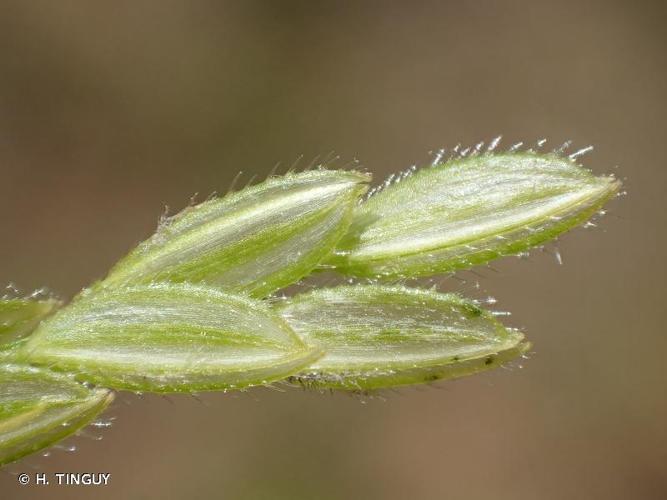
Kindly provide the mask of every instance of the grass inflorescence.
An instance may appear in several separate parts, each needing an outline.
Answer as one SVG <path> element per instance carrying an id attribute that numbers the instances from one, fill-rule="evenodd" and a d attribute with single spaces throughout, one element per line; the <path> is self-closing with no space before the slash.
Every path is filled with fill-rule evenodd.
<path id="1" fill-rule="evenodd" d="M 433 276 L 486 263 L 498 257 L 525 252 L 592 218 L 618 191 L 620 183 L 611 176 L 596 176 L 576 163 L 583 150 L 566 156 L 564 147 L 547 153 L 515 147 L 497 152 L 498 139 L 487 147 L 457 148 L 447 157 L 440 150 L 430 166 L 411 168 L 369 191 L 370 175 L 352 170 L 319 169 L 270 177 L 262 183 L 190 207 L 161 222 L 157 232 L 122 259 L 104 279 L 83 290 L 67 305 L 48 297 L 3 297 L 0 301 L 0 466 L 51 445 L 88 424 L 110 403 L 116 389 L 158 393 L 240 389 L 282 381 L 320 389 L 363 391 L 434 382 L 487 370 L 520 356 L 530 347 L 522 332 L 505 326 L 476 302 L 454 294 L 395 284 L 413 278 Z M 279 299 L 277 292 L 325 268 L 362 283 L 314 289 Z"/>

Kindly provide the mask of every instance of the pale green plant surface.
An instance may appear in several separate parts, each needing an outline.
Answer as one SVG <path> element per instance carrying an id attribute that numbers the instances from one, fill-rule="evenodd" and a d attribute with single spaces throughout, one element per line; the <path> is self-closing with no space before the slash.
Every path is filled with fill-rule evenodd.
<path id="1" fill-rule="evenodd" d="M 424 168 L 375 194 L 357 209 L 350 233 L 338 248 L 333 262 L 341 272 L 363 277 L 404 277 L 427 276 L 482 264 L 501 256 L 522 252 L 549 240 L 589 219 L 618 191 L 620 183 L 612 177 L 597 177 L 577 165 L 573 159 L 552 153 L 547 155 L 528 152 L 475 155 Z"/>
<path id="2" fill-rule="evenodd" d="M 405 176 L 362 202 L 371 176 L 354 171 L 324 170 L 287 174 L 187 209 L 161 223 L 156 233 L 119 262 L 105 279 L 82 291 L 71 303 L 52 314 L 61 304 L 54 300 L 6 299 L 0 306 L 0 465 L 51 445 L 91 420 L 113 398 L 109 389 L 162 392 L 241 389 L 285 380 L 315 387 L 363 391 L 449 379 L 492 368 L 523 354 L 529 347 L 521 332 L 506 327 L 468 299 L 431 290 L 377 284 L 378 278 L 417 278 L 484 263 L 503 255 L 526 251 L 584 222 L 618 191 L 620 183 L 611 177 L 596 177 L 560 153 L 511 152 L 495 153 L 489 151 L 450 159 Z M 273 294 L 322 268 L 370 279 L 366 284 L 315 290 L 280 300 Z"/>
<path id="3" fill-rule="evenodd" d="M 84 294 L 73 303 L 42 324 L 20 349 L 17 358 L 27 362 L 48 366 L 52 369 L 74 373 L 79 380 L 117 389 L 163 392 L 236 389 L 280 380 L 306 366 L 322 354 L 319 350 L 305 344 L 281 318 L 262 302 L 209 287 L 187 284 L 158 283 Z"/>
<path id="4" fill-rule="evenodd" d="M 58 374 L 45 370 L 23 365 L 7 364 L 0 364 L 0 465 L 14 461 L 24 456 L 49 446 L 74 433 L 86 425 L 108 406 L 113 398 L 113 393 L 106 389 L 95 388 L 91 390 L 74 381 L 71 376 Z"/>

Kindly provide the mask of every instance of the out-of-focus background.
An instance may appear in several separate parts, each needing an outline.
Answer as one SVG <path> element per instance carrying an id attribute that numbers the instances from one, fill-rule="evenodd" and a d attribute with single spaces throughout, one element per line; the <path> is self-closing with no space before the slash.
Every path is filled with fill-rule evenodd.
<path id="1" fill-rule="evenodd" d="M 667 499 L 667 346 L 664 315 L 666 284 L 665 247 L 666 13 L 664 2 L 489 2 L 272 2 L 164 1 L 102 2 L 0 1 L 0 280 L 27 291 L 46 285 L 66 298 L 99 277 L 130 248 L 152 232 L 165 204 L 174 212 L 187 204 L 194 193 L 224 192 L 239 171 L 262 178 L 280 161 L 283 169 L 302 156 L 302 164 L 335 150 L 341 164 L 356 158 L 380 180 L 390 173 L 429 159 L 429 150 L 504 136 L 504 144 L 547 138 L 553 147 L 568 139 L 597 148 L 583 162 L 597 173 L 614 173 L 625 180 L 628 196 L 615 200 L 597 228 L 576 230 L 528 259 L 507 258 L 479 271 L 439 280 L 441 287 L 477 298 L 498 297 L 497 309 L 513 311 L 507 322 L 524 330 L 535 345 L 529 361 L 450 383 L 365 397 L 263 389 L 238 394 L 161 397 L 120 394 L 107 416 L 115 417 L 113 427 L 66 441 L 76 452 L 54 449 L 50 457 L 32 457 L 0 473 L 1 498 L 366 499 Z M 111 472 L 111 485 L 105 488 L 19 487 L 12 472 Z M 553 257 L 559 248 L 563 266 Z"/>

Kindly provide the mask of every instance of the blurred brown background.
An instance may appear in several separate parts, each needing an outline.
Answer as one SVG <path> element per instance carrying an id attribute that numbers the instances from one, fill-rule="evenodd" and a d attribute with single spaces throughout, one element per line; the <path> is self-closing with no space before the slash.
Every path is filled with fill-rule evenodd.
<path id="1" fill-rule="evenodd" d="M 345 160 L 356 158 L 380 179 L 389 173 L 428 159 L 428 150 L 504 136 L 504 144 L 547 137 L 553 147 L 566 139 L 597 148 L 584 162 L 595 171 L 625 177 L 628 196 L 614 202 L 596 229 L 575 231 L 559 240 L 564 266 L 547 252 L 535 251 L 528 260 L 506 259 L 477 275 L 465 272 L 440 284 L 478 298 L 493 295 L 535 344 L 532 358 L 519 365 L 429 388 L 407 389 L 373 398 L 261 389 L 243 394 L 164 398 L 121 394 L 108 415 L 116 418 L 112 429 L 86 431 L 104 440 L 77 437 L 66 442 L 79 449 L 25 460 L 9 471 L 112 472 L 109 488 L 19 487 L 12 473 L 0 472 L 1 498 L 366 499 L 667 499 L 665 272 L 666 13 L 663 2 L 494 2 L 490 1 L 414 2 L 75 2 L 63 1 L 0 2 L 0 229 L 0 281 L 29 290 L 46 284 L 66 298 L 101 275 L 133 245 L 151 233 L 165 204 L 177 211 L 196 193 L 224 192 L 239 170 L 264 177 L 279 160 L 285 165 L 334 150 Z"/>

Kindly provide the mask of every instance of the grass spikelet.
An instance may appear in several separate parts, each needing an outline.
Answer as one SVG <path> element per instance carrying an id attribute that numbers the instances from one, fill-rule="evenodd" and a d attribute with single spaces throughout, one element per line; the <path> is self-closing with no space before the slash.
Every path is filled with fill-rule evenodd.
<path id="1" fill-rule="evenodd" d="M 577 165 L 573 159 L 552 153 L 517 152 L 476 154 L 450 160 L 443 164 L 419 170 L 397 183 L 391 183 L 357 208 L 350 232 L 339 245 L 331 262 L 343 273 L 360 277 L 410 277 L 427 276 L 486 263 L 500 256 L 521 253 L 589 220 L 618 190 L 621 183 L 612 177 L 598 177 Z"/>
<path id="2" fill-rule="evenodd" d="M 6 299 L 0 299 L 0 348 L 24 337 L 32 332 L 39 322 L 48 316 L 61 305 L 60 301 L 56 299 L 50 298 L 42 300 L 38 300 L 27 298 L 10 298 Z"/>
<path id="3" fill-rule="evenodd" d="M 316 170 L 271 178 L 262 183 L 186 209 L 163 223 L 155 234 L 118 263 L 98 288 L 108 288 L 161 281 L 215 284 L 228 290 L 246 292 L 258 297 L 263 297 L 304 277 L 323 259 L 329 255 L 338 241 L 348 230 L 354 206 L 365 191 L 369 176 L 353 171 Z"/>
<path id="4" fill-rule="evenodd" d="M 320 354 L 318 350 L 305 345 L 282 319 L 261 302 L 210 287 L 185 284 L 161 283 L 86 294 L 42 324 L 21 348 L 16 358 L 26 363 L 46 365 L 56 370 L 74 373 L 77 379 L 115 389 L 161 392 L 183 392 L 234 389 L 263 384 L 283 378 L 306 366 Z"/>
<path id="5" fill-rule="evenodd" d="M 315 290 L 306 294 L 298 295 L 277 306 L 280 313 L 298 334 L 307 342 L 322 349 L 326 354 L 290 380 L 316 387 L 364 390 L 415 384 L 457 377 L 492 368 L 523 353 L 528 347 L 520 332 L 507 329 L 489 313 L 457 295 L 397 286 L 357 285 Z"/>
<path id="6" fill-rule="evenodd" d="M 24 456 L 46 448 L 72 434 L 92 421 L 113 400 L 113 393 L 106 389 L 89 389 L 74 381 L 71 376 L 53 373 L 47 370 L 12 364 L 0 364 L 0 465 L 15 461 Z"/>

